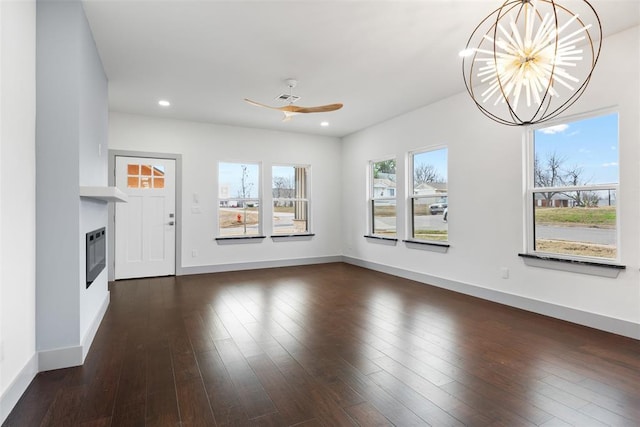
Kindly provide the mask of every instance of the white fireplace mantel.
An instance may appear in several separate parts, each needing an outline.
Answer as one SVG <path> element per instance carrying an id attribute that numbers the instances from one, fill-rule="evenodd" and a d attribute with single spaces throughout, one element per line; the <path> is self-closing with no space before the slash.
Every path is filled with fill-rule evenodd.
<path id="1" fill-rule="evenodd" d="M 97 199 L 106 202 L 128 202 L 128 197 L 126 194 L 116 187 L 112 187 L 84 186 L 80 186 L 80 197 Z"/>

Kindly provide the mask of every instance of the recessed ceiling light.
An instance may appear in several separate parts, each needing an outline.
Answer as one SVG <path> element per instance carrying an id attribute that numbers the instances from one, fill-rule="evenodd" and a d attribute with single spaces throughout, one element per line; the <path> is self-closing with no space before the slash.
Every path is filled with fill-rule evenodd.
<path id="1" fill-rule="evenodd" d="M 163 107 L 168 107 L 172 104 L 167 100 L 159 100 L 157 104 Z"/>
<path id="2" fill-rule="evenodd" d="M 329 126 L 329 122 L 325 121 L 324 121 L 319 124 L 323 127 L 327 127 Z"/>

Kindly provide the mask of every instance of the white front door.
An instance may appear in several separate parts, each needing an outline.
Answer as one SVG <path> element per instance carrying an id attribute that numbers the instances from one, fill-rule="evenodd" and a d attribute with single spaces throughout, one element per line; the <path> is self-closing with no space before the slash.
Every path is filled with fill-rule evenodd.
<path id="1" fill-rule="evenodd" d="M 115 203 L 115 264 L 114 273 L 115 279 L 175 275 L 175 160 L 116 156 L 116 186 L 128 195 L 128 203 Z"/>

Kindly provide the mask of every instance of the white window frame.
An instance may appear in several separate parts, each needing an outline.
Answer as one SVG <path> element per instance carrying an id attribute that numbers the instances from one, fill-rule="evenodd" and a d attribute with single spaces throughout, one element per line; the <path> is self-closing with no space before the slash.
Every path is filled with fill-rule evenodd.
<path id="1" fill-rule="evenodd" d="M 386 239 L 397 240 L 398 236 L 398 205 L 397 198 L 398 194 L 397 187 L 398 179 L 397 181 L 398 160 L 396 156 L 388 156 L 369 161 L 368 166 L 368 209 L 367 209 L 369 221 L 368 222 L 368 236 L 377 237 Z M 396 189 L 394 192 L 395 196 L 376 196 L 374 189 L 374 164 L 394 160 L 396 164 Z M 383 234 L 375 233 L 375 229 L 374 206 L 376 201 L 386 201 L 393 202 L 396 210 L 396 223 L 395 234 L 392 236 Z"/>
<path id="2" fill-rule="evenodd" d="M 216 234 L 220 239 L 229 238 L 244 238 L 263 237 L 263 211 L 262 182 L 264 182 L 263 177 L 263 167 L 262 162 L 258 161 L 222 160 L 218 162 L 217 176 L 218 184 L 217 194 L 218 198 L 216 219 L 217 225 L 217 230 Z M 233 197 L 229 194 L 226 198 L 220 197 L 220 188 L 221 184 L 220 179 L 220 164 L 254 165 L 258 165 L 258 182 L 256 186 L 257 196 L 244 198 L 238 197 Z M 257 234 L 243 234 L 223 235 L 221 231 L 220 222 L 219 224 L 221 203 L 225 201 L 235 201 L 247 203 L 258 203 L 258 207 L 257 211 L 258 217 L 258 227 Z"/>
<path id="3" fill-rule="evenodd" d="M 410 240 L 420 242 L 438 244 L 449 244 L 448 232 L 447 235 L 447 240 L 433 240 L 418 238 L 415 237 L 414 212 L 414 204 L 416 199 L 428 199 L 436 197 L 434 196 L 415 195 L 414 192 L 414 159 L 415 155 L 446 149 L 447 151 L 447 174 L 446 181 L 448 186 L 448 170 L 449 156 L 448 145 L 444 144 L 413 150 L 408 153 L 408 168 L 409 172 L 407 175 L 407 188 L 410 189 L 410 193 L 407 198 L 407 212 L 409 218 L 407 222 L 408 226 L 408 235 Z M 447 193 L 442 193 L 437 195 L 438 198 L 446 197 L 448 202 L 448 188 L 447 189 Z"/>
<path id="4" fill-rule="evenodd" d="M 546 258 L 574 261 L 592 262 L 605 264 L 610 263 L 619 263 L 621 258 L 620 231 L 620 205 L 619 201 L 620 193 L 620 172 L 618 172 L 618 183 L 549 187 L 535 187 L 534 167 L 535 155 L 535 131 L 560 124 L 566 124 L 612 114 L 618 114 L 618 127 L 619 129 L 620 112 L 614 109 L 607 109 L 588 113 L 570 116 L 565 118 L 552 120 L 538 125 L 529 126 L 524 130 L 523 138 L 525 158 L 523 170 L 525 174 L 524 179 L 525 186 L 524 191 L 524 220 L 526 233 L 525 246 L 525 253 Z M 593 257 L 541 251 L 535 249 L 535 216 L 534 212 L 535 206 L 534 198 L 536 193 L 584 191 L 604 191 L 612 189 L 616 193 L 616 258 Z M 619 133 L 618 135 L 618 160 L 620 160 L 619 147 L 620 149 Z"/>
<path id="5" fill-rule="evenodd" d="M 306 218 L 306 231 L 301 233 L 276 233 L 272 219 L 272 235 L 277 236 L 284 236 L 292 234 L 295 235 L 307 235 L 312 234 L 311 227 L 312 223 L 311 218 L 311 193 L 310 195 L 311 187 L 311 166 L 307 164 L 306 165 L 296 164 L 286 164 L 283 163 L 279 164 L 272 164 L 271 171 L 270 190 L 273 191 L 273 167 L 284 167 L 301 168 L 305 170 L 304 188 L 306 197 L 293 197 L 285 198 L 272 196 L 271 210 L 273 211 L 275 202 L 293 202 L 294 204 L 297 202 L 306 202 L 306 209 L 305 214 Z M 294 174 L 294 182 L 296 178 Z"/>

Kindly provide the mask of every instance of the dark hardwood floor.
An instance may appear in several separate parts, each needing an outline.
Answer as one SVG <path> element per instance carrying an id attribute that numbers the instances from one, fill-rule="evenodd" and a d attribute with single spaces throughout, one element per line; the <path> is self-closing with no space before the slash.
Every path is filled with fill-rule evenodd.
<path id="1" fill-rule="evenodd" d="M 124 281 L 111 284 L 111 303 L 83 367 L 39 373 L 7 420 L 4 426 L 293 426 L 391 425 L 476 426 L 640 426 L 640 342 L 360 268 L 340 263 L 265 270 Z"/>

